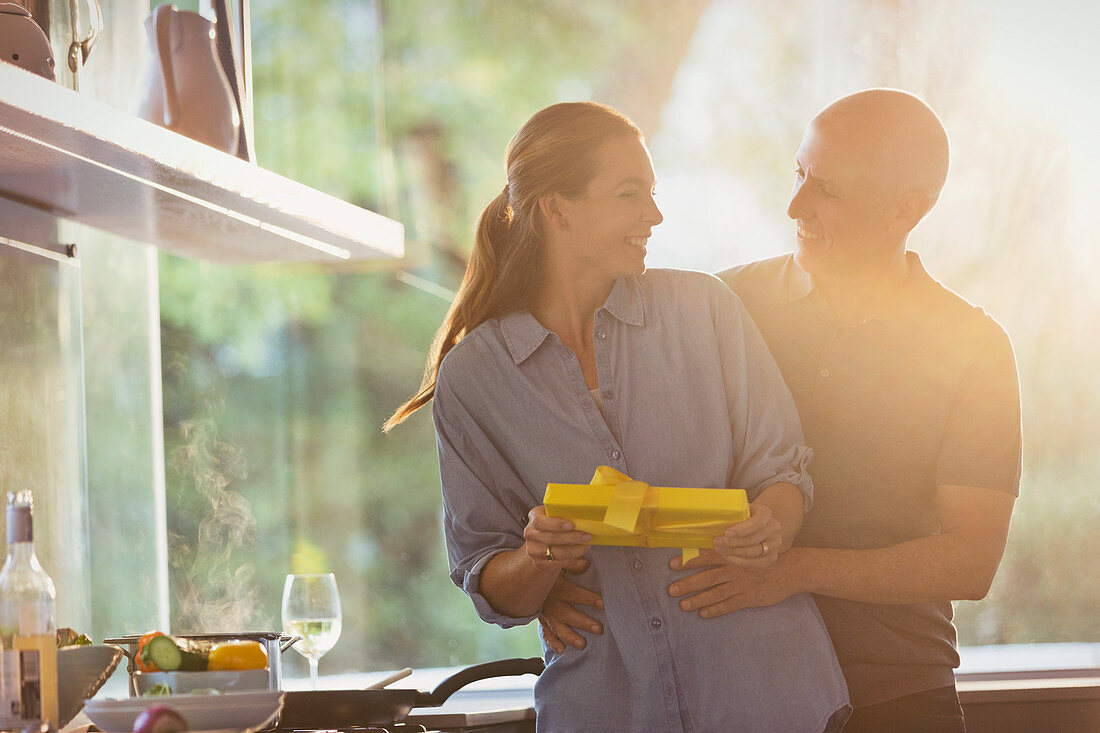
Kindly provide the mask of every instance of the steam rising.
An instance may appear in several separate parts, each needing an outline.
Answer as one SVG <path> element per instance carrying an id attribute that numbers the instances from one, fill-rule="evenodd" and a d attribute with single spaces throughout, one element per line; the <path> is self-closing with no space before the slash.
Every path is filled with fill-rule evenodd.
<path id="1" fill-rule="evenodd" d="M 242 451 L 218 438 L 213 420 L 183 420 L 179 425 L 181 445 L 169 456 L 169 467 L 184 483 L 193 486 L 193 498 L 202 504 L 179 514 L 199 516 L 195 546 L 189 546 L 185 537 L 177 530 L 169 536 L 169 560 L 178 607 L 173 620 L 173 630 L 180 632 L 228 632 L 269 627 L 271 620 L 260 613 L 260 587 L 254 582 L 255 568 L 251 563 L 234 563 L 233 552 L 255 542 L 256 524 L 248 501 L 238 492 L 229 488 L 233 480 L 247 477 L 247 465 Z M 180 503 L 189 501 L 184 495 L 191 492 L 181 491 Z"/>

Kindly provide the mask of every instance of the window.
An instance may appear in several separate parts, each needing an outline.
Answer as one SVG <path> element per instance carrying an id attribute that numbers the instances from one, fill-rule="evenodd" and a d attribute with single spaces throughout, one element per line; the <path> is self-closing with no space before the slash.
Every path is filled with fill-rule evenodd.
<path id="1" fill-rule="evenodd" d="M 920 93 L 940 112 L 953 138 L 953 170 L 938 206 L 910 239 L 934 277 L 992 313 L 1014 338 L 1024 397 L 1025 475 L 1006 557 L 988 600 L 956 605 L 961 642 L 967 646 L 1100 641 L 1094 619 L 1100 584 L 1080 581 L 1100 550 L 1100 517 L 1095 496 L 1100 389 L 1088 365 L 1100 363 L 1096 339 L 1100 304 L 1087 279 L 1098 263 L 1086 203 L 1095 200 L 1096 149 L 1085 135 L 1097 122 L 1095 54 L 1085 29 L 1096 27 L 1094 11 L 1059 2 L 1009 8 L 989 0 L 919 2 L 718 0 L 680 3 L 338 2 L 254 1 L 252 7 L 257 158 L 261 165 L 405 222 L 411 255 L 402 272 L 333 273 L 298 267 L 228 268 L 162 257 L 159 264 L 169 596 L 174 630 L 278 627 L 282 578 L 292 568 L 334 570 L 344 599 L 344 636 L 321 664 L 322 672 L 458 664 L 537 651 L 533 629 L 502 631 L 483 625 L 447 575 L 439 528 L 438 479 L 431 423 L 424 413 L 385 438 L 378 427 L 393 408 L 416 387 L 428 344 L 462 272 L 476 215 L 504 184 L 500 161 L 508 137 L 535 109 L 562 98 L 594 98 L 619 106 L 649 132 L 665 219 L 652 241 L 649 264 L 715 269 L 789 249 L 790 225 L 785 213 L 793 155 L 806 120 L 834 97 L 867 86 L 900 86 Z M 110 435 L 96 406 L 158 391 L 137 372 L 103 373 L 89 337 L 89 481 L 94 509 L 110 487 L 133 482 L 135 525 L 151 527 L 139 546 L 155 546 L 157 456 L 138 453 L 130 470 L 112 474 Z M 109 620 L 103 633 L 140 632 L 159 622 L 156 607 L 126 620 L 111 615 L 109 598 L 98 598 L 92 616 Z M 151 292 L 147 276 L 133 270 L 127 286 L 139 302 Z M 116 530 L 102 513 L 92 524 L 92 545 Z M 118 414 L 147 415 L 157 400 L 143 398 Z M 140 427 L 125 445 L 156 444 L 155 433 Z M 1045 664 L 1026 651 L 1013 665 Z M 93 274 L 103 297 L 107 274 Z M 127 363 L 122 350 L 106 364 Z"/>

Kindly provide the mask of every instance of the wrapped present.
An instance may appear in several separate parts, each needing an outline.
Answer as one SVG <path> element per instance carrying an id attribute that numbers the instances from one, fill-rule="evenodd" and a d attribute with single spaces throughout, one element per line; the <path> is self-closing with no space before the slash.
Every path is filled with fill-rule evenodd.
<path id="1" fill-rule="evenodd" d="M 548 483 L 543 502 L 548 516 L 571 519 L 577 530 L 591 534 L 593 545 L 605 545 L 684 548 L 684 562 L 698 554 L 698 548 L 712 547 L 714 538 L 728 527 L 749 517 L 749 504 L 745 490 L 666 487 L 657 487 L 635 480 L 610 467 L 600 465 L 589 485 Z"/>

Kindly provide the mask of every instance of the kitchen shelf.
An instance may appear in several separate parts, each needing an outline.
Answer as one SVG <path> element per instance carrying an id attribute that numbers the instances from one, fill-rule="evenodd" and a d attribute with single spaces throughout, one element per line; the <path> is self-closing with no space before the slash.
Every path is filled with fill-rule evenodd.
<path id="1" fill-rule="evenodd" d="M 135 241 L 146 242 L 175 255 L 223 263 L 308 262 L 335 264 L 369 260 L 394 260 L 404 256 L 403 224 L 318 191 L 79 94 L 7 63 L 0 62 L 0 234 L 25 237 L 30 220 L 70 219 Z"/>

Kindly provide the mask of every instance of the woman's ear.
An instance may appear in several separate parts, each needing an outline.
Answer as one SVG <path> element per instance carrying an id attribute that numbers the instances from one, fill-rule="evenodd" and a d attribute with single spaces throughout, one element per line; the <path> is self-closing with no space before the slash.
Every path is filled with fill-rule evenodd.
<path id="1" fill-rule="evenodd" d="M 539 208 L 547 231 L 554 229 L 564 229 L 567 225 L 567 221 L 563 204 L 563 198 L 557 193 L 552 193 L 541 196 L 538 200 Z"/>

